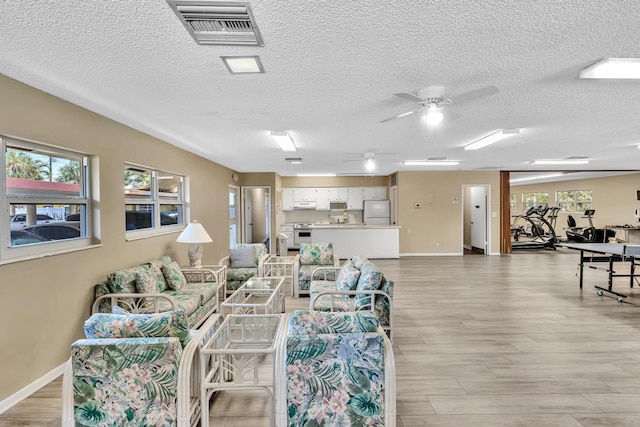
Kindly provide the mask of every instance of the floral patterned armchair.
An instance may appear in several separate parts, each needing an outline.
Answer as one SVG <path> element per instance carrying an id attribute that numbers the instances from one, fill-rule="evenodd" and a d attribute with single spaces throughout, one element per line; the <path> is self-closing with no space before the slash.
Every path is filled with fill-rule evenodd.
<path id="1" fill-rule="evenodd" d="M 302 294 L 309 294 L 313 272 L 320 267 L 340 267 L 340 261 L 338 257 L 334 252 L 332 243 L 310 243 L 308 244 L 300 244 L 300 265 L 298 271 L 298 276 L 294 278 L 294 294 L 297 298 Z M 335 271 L 327 271 L 326 280 L 335 280 Z"/>
<path id="2" fill-rule="evenodd" d="M 189 331 L 186 315 L 181 310 L 150 314 L 123 314 L 98 313 L 91 316 L 85 323 L 85 333 L 88 337 L 74 342 L 71 347 L 71 357 L 63 378 L 63 408 L 62 427 L 81 426 L 171 426 L 188 427 L 195 426 L 199 420 L 199 386 L 197 382 L 198 348 L 204 340 L 213 334 L 222 320 L 219 314 L 211 315 L 198 330 Z"/>
<path id="3" fill-rule="evenodd" d="M 264 243 L 243 243 L 241 244 L 236 244 L 234 248 L 230 249 L 230 255 L 222 258 L 217 264 L 227 266 L 226 273 L 226 277 L 225 298 L 228 293 L 231 293 L 237 289 L 251 277 L 262 277 L 264 274 L 264 263 L 269 257 L 268 251 Z M 245 256 L 248 249 L 252 256 L 249 257 Z M 252 253 L 248 248 L 254 249 Z"/>
<path id="4" fill-rule="evenodd" d="M 352 427 L 367 426 L 395 426 L 396 414 L 395 365 L 391 343 L 379 326 L 378 318 L 371 312 L 332 313 L 308 311 L 294 311 L 289 318 L 286 354 L 282 356 L 286 370 L 283 374 L 286 384 L 279 387 L 277 415 L 279 426 L 299 427 L 313 425 L 348 425 Z"/>

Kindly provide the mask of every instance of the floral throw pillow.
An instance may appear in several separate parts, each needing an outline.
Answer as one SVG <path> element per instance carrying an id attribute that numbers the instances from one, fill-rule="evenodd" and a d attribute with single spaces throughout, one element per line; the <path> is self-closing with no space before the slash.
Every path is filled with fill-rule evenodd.
<path id="1" fill-rule="evenodd" d="M 136 271 L 136 288 L 138 293 L 151 294 L 157 294 L 159 291 L 157 283 L 154 277 L 150 273 L 149 269 L 143 266 L 139 266 Z"/>
<path id="2" fill-rule="evenodd" d="M 187 282 L 185 277 L 180 268 L 177 262 L 173 261 L 168 264 L 164 264 L 162 267 L 162 272 L 167 283 L 170 288 L 176 291 L 180 290 L 185 286 Z"/>
<path id="3" fill-rule="evenodd" d="M 336 289 L 340 291 L 346 291 L 355 290 L 358 280 L 360 276 L 360 270 L 357 269 L 353 263 L 349 259 L 342 267 L 339 271 L 337 276 L 336 283 Z"/>
<path id="4" fill-rule="evenodd" d="M 315 243 L 311 244 L 300 244 L 300 261 L 301 265 L 333 265 L 334 261 L 333 254 L 333 247 L 332 243 Z"/>

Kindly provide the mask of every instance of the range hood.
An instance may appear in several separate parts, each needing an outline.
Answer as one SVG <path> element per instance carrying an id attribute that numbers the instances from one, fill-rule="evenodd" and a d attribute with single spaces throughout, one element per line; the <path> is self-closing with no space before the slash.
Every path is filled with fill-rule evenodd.
<path id="1" fill-rule="evenodd" d="M 297 210 L 309 209 L 314 210 L 316 209 L 316 202 L 314 201 L 294 201 L 293 208 Z"/>

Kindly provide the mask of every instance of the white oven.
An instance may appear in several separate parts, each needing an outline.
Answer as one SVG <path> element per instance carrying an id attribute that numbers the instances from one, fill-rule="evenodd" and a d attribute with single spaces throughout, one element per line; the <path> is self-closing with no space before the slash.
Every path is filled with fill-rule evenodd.
<path id="1" fill-rule="evenodd" d="M 311 234 L 311 224 L 303 223 L 299 224 L 294 224 L 294 247 L 299 248 L 300 244 L 305 243 L 312 243 Z"/>

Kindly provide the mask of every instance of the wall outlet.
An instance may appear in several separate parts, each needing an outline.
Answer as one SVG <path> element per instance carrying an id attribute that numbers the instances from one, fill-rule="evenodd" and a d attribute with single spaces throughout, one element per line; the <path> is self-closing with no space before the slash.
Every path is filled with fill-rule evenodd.
<path id="1" fill-rule="evenodd" d="M 436 249 L 438 249 L 440 246 L 440 244 L 438 243 L 435 244 Z"/>
<path id="2" fill-rule="evenodd" d="M 412 229 L 411 231 L 411 228 L 408 228 L 407 231 L 407 233 L 411 233 Z"/>

